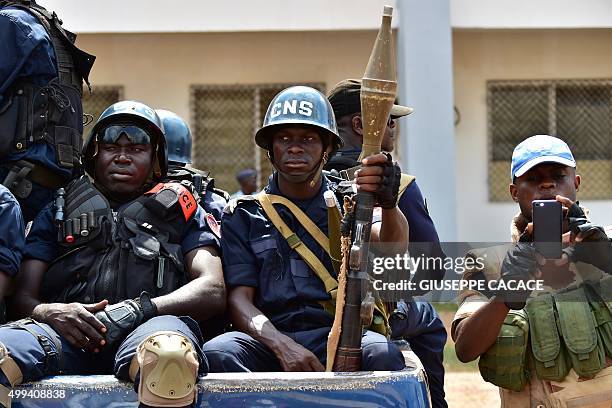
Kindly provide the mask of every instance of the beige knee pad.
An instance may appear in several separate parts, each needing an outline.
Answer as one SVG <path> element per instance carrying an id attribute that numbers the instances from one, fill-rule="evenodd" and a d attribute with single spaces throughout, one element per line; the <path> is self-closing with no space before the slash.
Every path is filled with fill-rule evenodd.
<path id="1" fill-rule="evenodd" d="M 140 402 L 147 405 L 157 407 L 179 407 L 192 404 L 197 394 L 196 386 L 199 363 L 197 355 L 189 339 L 179 332 L 156 332 L 143 341 L 139 346 L 130 366 L 130 376 L 133 381 L 139 368 L 140 370 L 140 380 L 138 392 Z"/>

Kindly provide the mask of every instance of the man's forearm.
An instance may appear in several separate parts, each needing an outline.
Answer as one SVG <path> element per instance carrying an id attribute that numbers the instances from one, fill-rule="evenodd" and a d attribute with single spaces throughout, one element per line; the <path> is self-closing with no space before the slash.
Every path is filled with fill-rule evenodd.
<path id="1" fill-rule="evenodd" d="M 380 243 L 386 244 L 381 247 L 381 251 L 384 253 L 398 254 L 396 253 L 405 253 L 408 247 L 409 237 L 409 231 L 408 224 L 405 217 L 397 207 L 382 210 L 382 220 L 378 239 Z"/>
<path id="2" fill-rule="evenodd" d="M 9 316 L 10 320 L 31 317 L 36 320 L 40 321 L 40 306 L 44 304 L 38 299 L 25 295 L 17 297 L 13 297 L 9 308 L 7 308 L 10 312 Z"/>
<path id="3" fill-rule="evenodd" d="M 255 339 L 261 342 L 269 348 L 276 354 L 281 344 L 290 338 L 278 331 L 270 320 L 256 307 L 253 304 L 246 301 L 230 301 L 230 312 L 232 321 L 237 329 L 246 333 Z"/>
<path id="4" fill-rule="evenodd" d="M 185 285 L 168 294 L 152 299 L 159 315 L 187 315 L 200 322 L 214 316 L 224 313 L 226 306 L 226 296 L 221 261 L 218 255 L 217 249 L 210 247 L 202 247 L 189 251 L 185 256 L 185 263 L 191 280 Z"/>
<path id="5" fill-rule="evenodd" d="M 505 303 L 492 300 L 468 317 L 459 322 L 453 335 L 455 342 L 455 349 L 458 359 L 465 363 L 473 360 L 477 358 L 489 349 L 495 342 L 499 334 L 502 325 L 509 310 Z"/>
<path id="6" fill-rule="evenodd" d="M 184 315 L 189 316 L 198 321 L 202 321 L 214 316 L 224 313 L 226 305 L 225 292 L 225 287 L 223 283 L 205 276 L 194 279 L 185 285 L 166 295 L 154 298 L 152 300 L 156 307 L 159 315 L 172 315 L 179 316 Z"/>

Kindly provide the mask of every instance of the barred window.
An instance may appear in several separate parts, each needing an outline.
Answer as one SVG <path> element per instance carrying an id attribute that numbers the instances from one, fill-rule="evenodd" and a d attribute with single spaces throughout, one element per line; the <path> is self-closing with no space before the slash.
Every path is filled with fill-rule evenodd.
<path id="1" fill-rule="evenodd" d="M 510 199 L 508 191 L 511 158 L 514 147 L 528 137 L 538 134 L 547 134 L 559 137 L 568 143 L 577 161 L 577 171 L 582 177 L 579 196 L 583 199 L 612 199 L 612 80 L 544 80 L 522 81 L 488 81 L 487 88 L 489 155 L 489 201 L 506 201 Z"/>
<path id="2" fill-rule="evenodd" d="M 237 172 L 246 168 L 255 168 L 258 173 L 258 186 L 261 187 L 266 184 L 272 168 L 264 150 L 254 144 L 254 135 L 261 125 L 269 104 L 276 94 L 292 84 L 260 84 L 256 85 L 192 85 L 191 92 L 192 130 L 194 134 L 193 159 L 194 168 L 210 171 L 215 180 L 215 185 L 232 193 L 240 189 L 235 177 Z M 308 84 L 324 93 L 326 87 L 321 83 Z"/>
<path id="3" fill-rule="evenodd" d="M 123 86 L 93 86 L 91 94 L 85 86 L 83 90 L 83 112 L 86 120 L 83 132 L 84 138 L 88 135 L 91 129 L 103 111 L 112 104 L 123 99 Z"/>

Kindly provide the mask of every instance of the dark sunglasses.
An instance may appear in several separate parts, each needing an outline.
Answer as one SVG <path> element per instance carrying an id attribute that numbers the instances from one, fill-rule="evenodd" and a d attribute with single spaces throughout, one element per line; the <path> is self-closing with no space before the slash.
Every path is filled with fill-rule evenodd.
<path id="1" fill-rule="evenodd" d="M 110 126 L 102 130 L 98 135 L 98 142 L 105 144 L 114 144 L 124 133 L 132 144 L 151 144 L 151 137 L 145 130 L 139 127 L 132 125 L 126 126 L 117 125 L 113 126 Z"/>

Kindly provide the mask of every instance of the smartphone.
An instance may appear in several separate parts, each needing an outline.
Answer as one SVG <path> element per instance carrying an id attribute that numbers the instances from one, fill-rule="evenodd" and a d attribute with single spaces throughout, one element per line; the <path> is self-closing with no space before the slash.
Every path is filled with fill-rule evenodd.
<path id="1" fill-rule="evenodd" d="M 533 211 L 532 215 L 533 227 L 533 240 L 537 251 L 546 259 L 557 259 L 561 258 L 562 250 L 562 208 L 561 203 L 555 200 L 533 200 L 532 205 Z"/>

